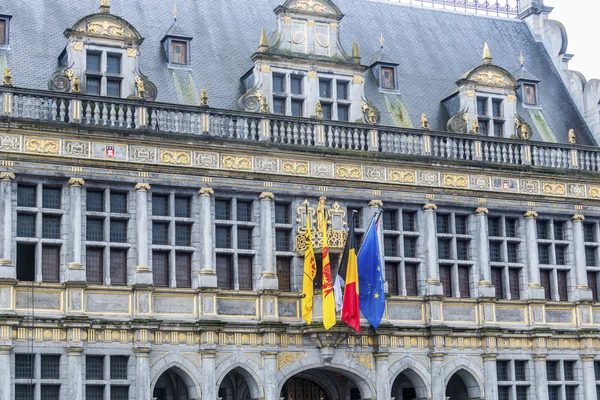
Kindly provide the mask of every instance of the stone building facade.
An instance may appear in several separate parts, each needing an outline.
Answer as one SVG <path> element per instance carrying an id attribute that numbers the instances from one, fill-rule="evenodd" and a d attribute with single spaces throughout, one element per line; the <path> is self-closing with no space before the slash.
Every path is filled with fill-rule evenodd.
<path id="1" fill-rule="evenodd" d="M 595 86 L 578 92 L 566 65 L 566 31 L 555 32 L 542 1 L 521 1 L 521 9 L 506 8 L 507 18 L 398 5 L 371 0 L 268 0 L 251 8 L 242 0 L 200 5 L 194 0 L 177 1 L 176 9 L 162 1 L 99 4 L 54 5 L 7 0 L 0 3 L 0 66 L 4 74 L 0 95 L 0 399 L 145 400 L 203 399 L 452 400 L 598 399 L 600 382 L 600 161 Z M 372 217 L 382 211 L 380 237 L 386 284 L 386 312 L 377 331 L 364 320 L 359 334 L 340 321 L 330 331 L 323 330 L 319 296 L 315 297 L 313 325 L 302 321 L 303 231 L 307 215 L 314 216 L 319 198 L 325 202 L 334 271 L 338 266 L 352 210 L 359 243 Z"/>

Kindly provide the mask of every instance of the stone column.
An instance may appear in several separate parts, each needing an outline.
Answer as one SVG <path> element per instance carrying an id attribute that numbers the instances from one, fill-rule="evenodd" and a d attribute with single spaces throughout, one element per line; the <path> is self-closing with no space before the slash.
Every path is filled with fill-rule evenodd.
<path id="1" fill-rule="evenodd" d="M 533 354 L 534 365 L 535 385 L 536 390 L 535 397 L 538 399 L 547 399 L 548 397 L 547 370 L 546 372 L 546 354 Z"/>
<path id="2" fill-rule="evenodd" d="M 151 382 L 150 381 L 150 371 L 149 362 L 151 350 L 147 348 L 138 348 L 133 350 L 136 356 L 136 400 L 146 400 L 150 399 L 152 394 L 150 391 Z"/>
<path id="3" fill-rule="evenodd" d="M 263 377 L 265 397 L 264 400 L 279 400 L 278 381 L 277 372 L 277 352 L 264 351 L 262 352 L 263 360 Z"/>
<path id="4" fill-rule="evenodd" d="M 264 192 L 259 195 L 260 203 L 260 228 L 261 250 L 261 259 L 262 269 L 260 275 L 260 280 L 259 289 L 266 290 L 276 290 L 278 287 L 278 283 L 275 259 L 274 236 L 274 222 L 272 206 L 272 201 L 274 198 L 274 194 L 270 192 Z"/>
<path id="5" fill-rule="evenodd" d="M 576 214 L 571 218 L 573 226 L 573 242 L 574 250 L 575 278 L 576 288 L 572 295 L 573 296 L 572 301 L 592 300 L 592 294 L 588 286 L 586 264 L 584 237 L 584 231 L 583 222 L 585 219 L 584 215 L 580 214 Z"/>
<path id="6" fill-rule="evenodd" d="M 3 222 L 0 228 L 0 279 L 16 279 L 16 269 L 12 259 L 12 186 L 12 182 L 15 178 L 15 174 L 10 172 L 0 172 L 0 217 Z"/>
<path id="7" fill-rule="evenodd" d="M 215 268 L 213 261 L 213 245 L 212 222 L 211 201 L 211 197 L 214 193 L 213 189 L 209 188 L 201 188 L 198 192 L 200 196 L 200 230 L 202 239 L 201 252 L 201 261 L 200 278 L 199 283 L 201 288 L 213 288 L 217 287 L 217 280 Z"/>
<path id="8" fill-rule="evenodd" d="M 389 367 L 388 363 L 389 355 L 388 353 L 381 353 L 377 354 L 374 354 L 376 367 L 376 382 L 377 400 L 389 400 L 391 392 L 389 371 Z"/>
<path id="9" fill-rule="evenodd" d="M 435 212 L 438 207 L 434 204 L 426 204 L 422 207 L 424 212 L 424 222 L 425 256 L 425 262 L 427 274 L 426 278 L 427 296 L 441 296 L 443 293 L 443 289 L 439 279 L 439 271 L 437 263 L 437 236 L 435 218 Z"/>
<path id="10" fill-rule="evenodd" d="M 69 248 L 70 259 L 67 268 L 66 281 L 71 283 L 76 282 L 82 283 L 86 281 L 86 275 L 84 267 L 82 264 L 82 187 L 86 182 L 81 178 L 71 178 L 68 183 L 69 185 L 70 205 L 69 214 L 69 231 L 70 250 Z"/>
<path id="11" fill-rule="evenodd" d="M 478 256 L 478 261 L 480 266 L 478 287 L 479 297 L 484 297 L 491 298 L 495 297 L 495 289 L 492 284 L 491 279 L 491 273 L 489 259 L 488 225 L 488 208 L 480 207 L 475 210 L 477 228 L 475 238 L 475 245 Z"/>
<path id="12" fill-rule="evenodd" d="M 12 399 L 12 393 L 11 372 L 11 360 L 12 346 L 0 346 L 0 399 Z"/>
<path id="13" fill-rule="evenodd" d="M 148 248 L 149 241 L 148 240 L 148 192 L 152 187 L 146 183 L 139 183 L 135 186 L 136 196 L 136 233 L 137 263 L 134 276 L 134 285 L 139 286 L 148 286 L 152 285 L 152 272 L 149 267 L 148 258 L 149 249 Z"/>
<path id="14" fill-rule="evenodd" d="M 70 400 L 82 400 L 82 360 L 83 348 L 79 347 L 67 347 L 66 349 L 68 361 L 68 387 L 67 398 Z"/>
<path id="15" fill-rule="evenodd" d="M 595 372 L 594 363 L 595 359 L 595 355 L 591 354 L 581 355 L 583 376 L 583 384 L 584 400 L 597 400 L 597 394 Z"/>
<path id="16" fill-rule="evenodd" d="M 202 376 L 201 387 L 202 399 L 216 399 L 217 394 L 216 381 L 216 350 L 207 350 L 207 351 L 202 352 L 201 376 Z"/>
<path id="17" fill-rule="evenodd" d="M 497 354 L 493 353 L 487 353 L 482 355 L 484 367 L 484 378 L 485 400 L 497 400 L 498 398 L 497 380 L 496 361 Z"/>
<path id="18" fill-rule="evenodd" d="M 444 353 L 432 353 L 429 355 L 431 362 L 431 399 L 441 400 L 445 399 L 445 385 L 443 373 L 443 367 Z"/>
<path id="19" fill-rule="evenodd" d="M 538 253 L 536 219 L 539 214 L 535 211 L 527 211 L 524 215 L 525 219 L 526 253 L 526 257 L 527 267 L 529 271 L 529 280 L 526 298 L 531 299 L 545 299 L 544 290 L 540 285 L 540 277 Z"/>

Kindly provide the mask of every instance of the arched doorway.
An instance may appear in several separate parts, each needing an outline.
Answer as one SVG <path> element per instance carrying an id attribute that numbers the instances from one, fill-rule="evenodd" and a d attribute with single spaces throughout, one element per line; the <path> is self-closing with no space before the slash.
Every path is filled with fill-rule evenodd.
<path id="1" fill-rule="evenodd" d="M 391 396 L 398 400 L 410 400 L 423 398 L 427 398 L 428 396 L 427 388 L 421 377 L 414 371 L 410 369 L 406 369 L 396 377 L 393 384 Z"/>
<path id="2" fill-rule="evenodd" d="M 329 400 L 323 389 L 316 383 L 310 380 L 296 377 L 293 377 L 287 381 L 284 385 L 280 396 L 287 400 Z"/>
<path id="3" fill-rule="evenodd" d="M 450 400 L 456 400 L 481 399 L 481 391 L 478 383 L 471 373 L 463 369 L 461 369 L 452 375 L 452 376 L 447 383 L 446 388 L 446 397 Z"/>
<path id="4" fill-rule="evenodd" d="M 218 390 L 218 397 L 224 400 L 249 400 L 258 397 L 258 386 L 250 373 L 241 367 L 236 367 L 227 373 L 227 375 L 222 380 Z"/>
<path id="5" fill-rule="evenodd" d="M 193 398 L 189 396 L 188 389 L 193 383 L 187 374 L 179 368 L 175 367 L 171 367 L 161 375 L 154 386 L 153 397 L 159 400 L 188 400 Z"/>
<path id="6" fill-rule="evenodd" d="M 362 399 L 361 392 L 351 373 L 333 368 L 313 368 L 297 373 L 286 380 L 281 389 L 280 398 L 287 400 L 358 400 Z"/>

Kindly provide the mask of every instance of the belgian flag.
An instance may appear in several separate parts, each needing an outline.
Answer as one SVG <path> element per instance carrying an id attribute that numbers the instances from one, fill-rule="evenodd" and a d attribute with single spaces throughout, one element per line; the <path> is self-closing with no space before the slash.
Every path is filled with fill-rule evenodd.
<path id="1" fill-rule="evenodd" d="M 359 296 L 358 273 L 357 255 L 356 250 L 356 242 L 354 230 L 354 218 L 352 218 L 349 232 L 339 270 L 339 274 L 345 282 L 343 303 L 342 310 L 342 320 L 357 332 L 360 332 L 360 309 Z"/>

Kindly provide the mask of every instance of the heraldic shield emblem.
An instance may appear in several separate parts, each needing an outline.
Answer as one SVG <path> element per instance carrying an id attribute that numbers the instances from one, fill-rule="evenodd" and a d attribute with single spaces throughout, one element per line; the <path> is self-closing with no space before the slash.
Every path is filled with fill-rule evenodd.
<path id="1" fill-rule="evenodd" d="M 105 148 L 105 152 L 106 156 L 110 158 L 114 158 L 115 154 L 115 147 L 113 146 L 106 146 Z"/>

